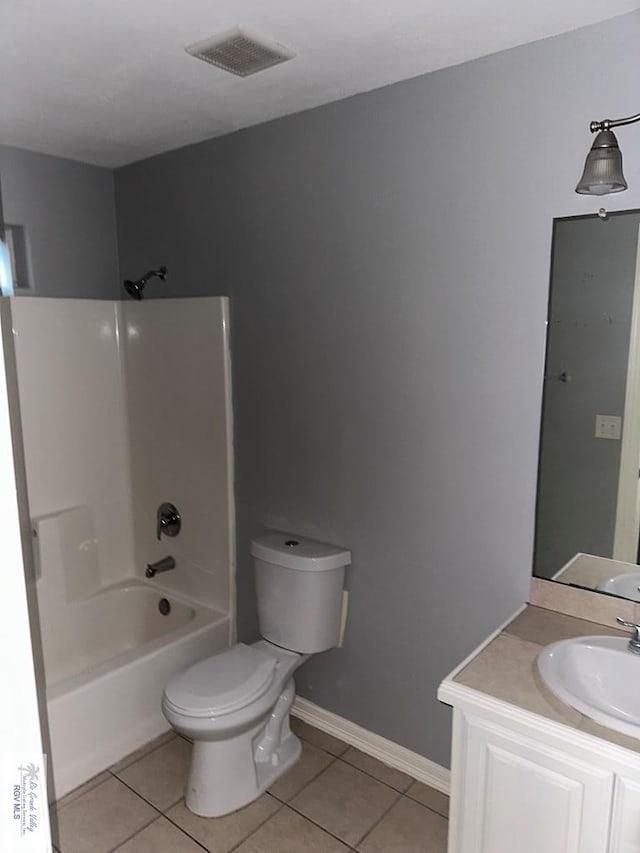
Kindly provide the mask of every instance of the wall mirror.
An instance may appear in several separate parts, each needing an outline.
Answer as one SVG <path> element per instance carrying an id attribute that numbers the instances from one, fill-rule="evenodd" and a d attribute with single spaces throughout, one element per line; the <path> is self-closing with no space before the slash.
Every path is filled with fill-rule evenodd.
<path id="1" fill-rule="evenodd" d="M 554 220 L 537 498 L 533 573 L 536 577 L 562 582 L 640 601 L 640 313 L 639 210 Z"/>

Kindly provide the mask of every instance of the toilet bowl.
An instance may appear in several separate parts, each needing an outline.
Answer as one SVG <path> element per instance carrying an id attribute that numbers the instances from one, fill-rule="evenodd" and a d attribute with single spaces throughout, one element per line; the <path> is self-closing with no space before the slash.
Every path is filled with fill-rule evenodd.
<path id="1" fill-rule="evenodd" d="M 162 702 L 163 713 L 174 729 L 193 740 L 193 752 L 186 792 L 187 806 L 197 814 L 210 817 L 221 816 L 254 800 L 297 760 L 301 749 L 299 741 L 289 728 L 288 714 L 295 695 L 292 674 L 309 656 L 292 653 L 263 641 L 251 645 L 239 644 L 193 666 L 170 681 L 165 689 Z"/>
<path id="2" fill-rule="evenodd" d="M 174 730 L 193 740 L 193 751 L 186 791 L 186 806 L 195 813 L 207 817 L 219 817 L 252 802 L 297 760 L 301 752 L 300 740 L 290 731 L 289 714 L 295 695 L 293 674 L 313 653 L 327 650 L 338 643 L 344 568 L 351 561 L 349 552 L 334 546 L 271 531 L 251 542 L 251 552 L 255 559 L 259 623 L 263 639 L 249 646 L 241 643 L 198 663 L 173 677 L 165 687 L 161 709 Z"/>

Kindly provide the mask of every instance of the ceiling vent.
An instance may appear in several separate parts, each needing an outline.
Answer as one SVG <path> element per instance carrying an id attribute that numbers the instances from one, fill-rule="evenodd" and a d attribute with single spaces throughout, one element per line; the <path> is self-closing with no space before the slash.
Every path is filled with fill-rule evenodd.
<path id="1" fill-rule="evenodd" d="M 197 58 L 214 65 L 237 76 L 246 77 L 296 57 L 295 52 L 277 42 L 251 32 L 237 25 L 233 29 L 185 47 L 186 52 Z"/>

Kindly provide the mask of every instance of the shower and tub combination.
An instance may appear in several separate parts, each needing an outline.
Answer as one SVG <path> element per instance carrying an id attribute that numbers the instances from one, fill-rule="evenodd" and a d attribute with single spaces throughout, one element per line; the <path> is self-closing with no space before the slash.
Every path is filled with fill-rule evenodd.
<path id="1" fill-rule="evenodd" d="M 108 301 L 75 299 L 0 298 L 1 321 L 12 329 L 14 431 L 26 487 L 22 508 L 31 547 L 24 552 L 34 602 L 34 647 L 46 684 L 45 738 L 50 756 L 50 796 L 56 799 L 169 727 L 161 711 L 162 688 L 172 676 L 197 661 L 229 646 L 234 640 L 233 608 L 234 544 L 232 430 L 228 304 L 225 298 Z"/>

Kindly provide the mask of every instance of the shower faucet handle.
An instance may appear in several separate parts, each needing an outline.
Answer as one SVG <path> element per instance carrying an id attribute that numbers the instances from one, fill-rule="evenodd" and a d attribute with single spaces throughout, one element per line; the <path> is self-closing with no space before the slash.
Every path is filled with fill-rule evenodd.
<path id="1" fill-rule="evenodd" d="M 177 508 L 171 502 L 164 502 L 159 507 L 157 511 L 157 539 L 160 540 L 163 534 L 170 537 L 174 537 L 178 535 L 181 529 L 181 517 Z"/>

